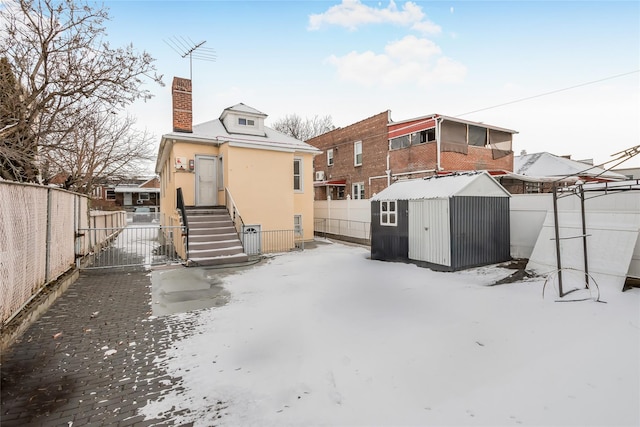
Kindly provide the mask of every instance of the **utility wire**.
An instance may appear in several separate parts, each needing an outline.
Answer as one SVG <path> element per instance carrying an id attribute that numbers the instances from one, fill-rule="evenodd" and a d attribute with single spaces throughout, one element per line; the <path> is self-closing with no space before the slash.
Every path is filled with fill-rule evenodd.
<path id="1" fill-rule="evenodd" d="M 519 99 L 496 105 L 475 110 L 461 114 L 456 115 L 452 117 L 459 117 L 483 111 L 508 105 L 549 95 L 573 89 L 597 83 L 621 77 L 629 75 L 640 72 L 640 68 L 636 70 L 607 77 L 592 81 L 587 82 L 572 86 L 543 93 Z"/>

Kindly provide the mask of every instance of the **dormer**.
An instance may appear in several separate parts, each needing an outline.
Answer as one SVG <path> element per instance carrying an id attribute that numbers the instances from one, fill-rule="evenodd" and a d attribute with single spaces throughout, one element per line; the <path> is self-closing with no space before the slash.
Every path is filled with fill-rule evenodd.
<path id="1" fill-rule="evenodd" d="M 240 103 L 230 107 L 226 108 L 221 115 L 220 119 L 229 134 L 237 134 L 261 136 L 265 136 L 264 125 L 264 120 L 267 116 L 267 115 L 257 110 L 242 103 Z"/>

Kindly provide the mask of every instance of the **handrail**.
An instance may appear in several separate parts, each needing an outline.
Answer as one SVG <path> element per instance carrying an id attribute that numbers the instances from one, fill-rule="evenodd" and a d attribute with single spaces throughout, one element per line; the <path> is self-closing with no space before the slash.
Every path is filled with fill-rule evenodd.
<path id="1" fill-rule="evenodd" d="M 230 215 L 235 228 L 238 233 L 243 232 L 244 230 L 244 223 L 238 209 L 228 188 L 225 186 L 225 205 Z"/>
<path id="2" fill-rule="evenodd" d="M 177 208 L 180 212 L 183 221 L 184 233 L 186 237 L 186 248 L 187 254 L 189 248 L 188 227 L 188 223 L 185 206 L 184 199 L 181 186 L 176 189 L 176 196 Z"/>

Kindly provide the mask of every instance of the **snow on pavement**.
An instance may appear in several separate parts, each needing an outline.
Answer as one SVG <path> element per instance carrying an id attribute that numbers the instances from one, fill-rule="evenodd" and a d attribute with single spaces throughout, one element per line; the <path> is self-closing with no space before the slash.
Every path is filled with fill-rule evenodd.
<path id="1" fill-rule="evenodd" d="M 149 418 L 173 412 L 175 422 L 205 426 L 216 425 L 304 426 L 321 425 L 640 425 L 640 289 L 608 294 L 607 304 L 588 301 L 562 304 L 541 296 L 543 279 L 490 287 L 485 286 L 513 272 L 499 267 L 485 267 L 454 273 L 440 273 L 408 264 L 371 261 L 367 249 L 339 244 L 329 244 L 310 250 L 276 256 L 267 263 L 223 278 L 232 299 L 227 306 L 177 316 L 197 316 L 197 326 L 170 349 L 162 361 L 171 376 L 182 377 L 183 383 L 160 400 L 149 402 L 142 412 Z"/>

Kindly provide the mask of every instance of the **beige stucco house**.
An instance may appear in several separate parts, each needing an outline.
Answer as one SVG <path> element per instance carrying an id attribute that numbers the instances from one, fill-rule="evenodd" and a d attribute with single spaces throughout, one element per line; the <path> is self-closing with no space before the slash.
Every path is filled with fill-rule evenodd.
<path id="1" fill-rule="evenodd" d="M 298 241 L 313 240 L 313 157 L 321 152 L 315 147 L 276 131 L 264 125 L 266 114 L 241 103 L 225 109 L 218 118 L 192 126 L 191 80 L 174 78 L 172 86 L 173 102 L 173 132 L 162 136 L 155 169 L 160 178 L 161 191 L 160 209 L 165 225 L 178 225 L 184 222 L 183 216 L 187 217 L 189 230 L 187 248 L 177 248 L 180 255 L 191 260 L 203 260 L 216 256 L 215 250 L 197 240 L 207 240 L 196 236 L 196 224 L 206 218 L 201 215 L 227 214 L 232 221 L 245 253 L 249 251 L 255 253 L 266 252 L 270 244 L 267 233 L 290 230 Z M 200 234 L 213 235 L 212 229 L 223 227 L 221 222 L 214 224 L 209 220 Z M 188 213 L 183 215 L 179 208 L 178 189 L 180 189 Z M 251 248 L 247 248 L 246 235 L 247 230 L 254 234 Z M 218 256 L 230 258 L 229 250 L 219 250 Z M 232 240 L 229 232 L 223 240 Z"/>

